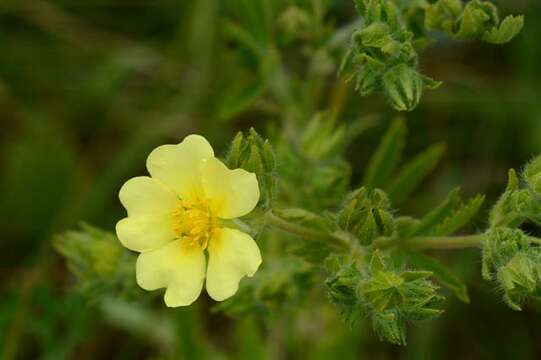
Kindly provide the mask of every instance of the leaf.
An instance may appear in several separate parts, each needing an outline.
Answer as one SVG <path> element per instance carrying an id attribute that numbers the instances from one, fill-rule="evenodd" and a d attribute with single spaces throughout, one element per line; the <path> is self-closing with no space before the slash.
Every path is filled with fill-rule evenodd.
<path id="1" fill-rule="evenodd" d="M 387 131 L 371 160 L 363 181 L 364 185 L 370 188 L 382 187 L 392 173 L 400 157 L 404 144 L 406 132 L 406 127 L 403 119 L 398 117 Z"/>
<path id="2" fill-rule="evenodd" d="M 433 228 L 445 219 L 453 210 L 460 202 L 460 197 L 459 195 L 460 189 L 456 188 L 451 191 L 445 201 L 436 208 L 423 217 L 420 222 L 412 231 L 409 235 L 412 236 L 429 234 Z"/>
<path id="3" fill-rule="evenodd" d="M 442 143 L 432 146 L 417 156 L 407 164 L 404 167 L 397 177 L 389 187 L 387 192 L 393 203 L 398 204 L 405 200 L 411 193 L 431 171 L 432 171 L 439 161 L 444 151 L 445 147 Z"/>
<path id="4" fill-rule="evenodd" d="M 445 220 L 436 227 L 432 235 L 441 236 L 447 235 L 457 231 L 464 226 L 477 214 L 483 203 L 485 198 L 484 195 L 477 195 L 465 204 L 462 205 L 458 210 L 454 211 L 452 215 L 448 216 Z"/>
<path id="5" fill-rule="evenodd" d="M 452 271 L 445 265 L 433 258 L 416 252 L 404 252 L 408 261 L 415 265 L 417 267 L 430 271 L 442 286 L 449 288 L 459 300 L 465 303 L 469 303 L 470 301 L 467 288 L 463 281 L 452 273 Z"/>
<path id="6" fill-rule="evenodd" d="M 513 16 L 511 15 L 506 17 L 498 27 L 494 27 L 489 31 L 484 34 L 483 39 L 488 42 L 494 44 L 501 44 L 506 43 L 513 39 L 522 29 L 524 25 L 524 16 Z"/>

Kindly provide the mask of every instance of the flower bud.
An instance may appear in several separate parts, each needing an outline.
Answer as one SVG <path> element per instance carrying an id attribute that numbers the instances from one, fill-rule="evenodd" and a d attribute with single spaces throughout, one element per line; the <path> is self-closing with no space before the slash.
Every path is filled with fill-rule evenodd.
<path id="1" fill-rule="evenodd" d="M 268 140 L 264 140 L 252 127 L 247 135 L 239 132 L 232 142 L 226 161 L 229 168 L 240 168 L 256 174 L 260 186 L 261 202 L 267 206 L 273 198 L 276 190 L 277 182 L 277 178 L 275 173 L 276 163 L 274 151 Z"/>
<path id="2" fill-rule="evenodd" d="M 530 255 L 526 252 L 520 252 L 515 255 L 507 264 L 498 269 L 497 274 L 497 280 L 505 292 L 504 300 L 512 309 L 520 311 L 521 310 L 520 303 L 525 297 L 534 292 L 540 279 L 539 266 L 535 263 Z"/>
<path id="3" fill-rule="evenodd" d="M 388 236 L 394 231 L 394 220 L 387 195 L 379 189 L 369 190 L 363 187 L 349 194 L 344 203 L 343 207 L 338 216 L 338 225 L 340 229 L 349 232 L 358 238 L 362 245 L 369 245 L 376 237 L 381 235 Z"/>
<path id="4" fill-rule="evenodd" d="M 520 303 L 530 295 L 537 291 L 538 284 L 541 280 L 541 267 L 539 264 L 539 248 L 530 247 L 526 237 L 521 230 L 502 227 L 494 229 L 487 233 L 486 239 L 483 246 L 483 258 L 482 263 L 483 277 L 488 280 L 495 280 L 504 292 L 504 299 L 509 306 L 515 310 L 521 310 Z"/>
<path id="5" fill-rule="evenodd" d="M 421 97 L 424 87 L 431 88 L 439 87 L 440 83 L 429 78 L 421 75 L 414 67 L 401 63 L 388 70 L 383 76 L 382 82 L 383 86 L 383 90 L 394 108 L 399 111 L 411 111 L 417 106 Z"/>

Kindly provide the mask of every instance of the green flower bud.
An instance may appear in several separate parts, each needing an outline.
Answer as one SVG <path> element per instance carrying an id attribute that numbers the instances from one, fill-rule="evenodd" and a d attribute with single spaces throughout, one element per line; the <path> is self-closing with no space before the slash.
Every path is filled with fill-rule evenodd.
<path id="1" fill-rule="evenodd" d="M 496 281 L 504 292 L 504 299 L 509 306 L 515 310 L 521 310 L 520 304 L 526 298 L 536 292 L 539 283 L 541 279 L 541 267 L 539 264 L 539 248 L 530 247 L 526 237 L 521 230 L 501 227 L 492 230 L 487 233 L 483 248 L 483 260 L 482 265 L 483 277 L 488 280 L 492 280 Z"/>
<path id="2" fill-rule="evenodd" d="M 485 239 L 483 245 L 483 257 L 482 261 L 483 271 L 483 275 L 485 279 L 489 280 L 493 279 L 494 270 L 506 265 L 518 252 L 528 249 L 528 244 L 527 239 L 521 230 L 504 227 L 498 227 L 486 232 Z"/>
<path id="3" fill-rule="evenodd" d="M 343 206 L 337 217 L 338 227 L 344 231 L 349 232 L 358 238 L 362 245 L 370 245 L 375 238 L 381 235 L 389 236 L 394 230 L 394 219 L 390 206 L 390 202 L 386 194 L 379 189 L 369 190 L 363 187 L 351 193 L 347 196 Z"/>
<path id="4" fill-rule="evenodd" d="M 325 269 L 328 275 L 325 283 L 330 302 L 336 306 L 339 310 L 341 315 L 347 324 L 353 325 L 360 316 L 362 311 L 357 297 L 356 290 L 357 285 L 360 279 L 360 274 L 351 258 L 345 255 L 337 255 L 335 254 L 328 257 L 325 261 Z"/>
<path id="5" fill-rule="evenodd" d="M 373 69 L 368 65 L 364 65 L 357 73 L 355 79 L 355 90 L 360 92 L 363 96 L 371 94 L 373 92 L 378 88 L 380 75 L 379 72 Z"/>
<path id="6" fill-rule="evenodd" d="M 417 71 L 417 70 L 405 64 L 401 63 L 387 71 L 383 76 L 383 89 L 392 106 L 399 111 L 411 111 L 417 106 L 421 97 L 423 89 L 423 78 Z"/>
<path id="7" fill-rule="evenodd" d="M 259 183 L 261 196 L 261 203 L 268 207 L 274 197 L 277 185 L 277 179 L 275 171 L 276 167 L 276 163 L 274 151 L 268 140 L 264 140 L 252 127 L 247 135 L 239 132 L 232 142 L 226 161 L 227 166 L 232 169 L 237 168 L 241 168 L 256 174 Z"/>

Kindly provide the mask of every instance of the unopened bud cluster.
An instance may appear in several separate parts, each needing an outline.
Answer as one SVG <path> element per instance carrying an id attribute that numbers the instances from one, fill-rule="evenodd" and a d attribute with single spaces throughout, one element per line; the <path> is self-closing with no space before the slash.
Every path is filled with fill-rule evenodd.
<path id="1" fill-rule="evenodd" d="M 526 236 L 521 230 L 504 227 L 498 227 L 487 232 L 483 247 L 483 254 L 482 271 L 484 279 L 496 281 L 504 292 L 504 299 L 509 306 L 515 310 L 521 310 L 521 304 L 530 296 L 538 294 L 540 288 L 541 276 L 541 252 L 539 247 L 530 246 Z"/>
<path id="2" fill-rule="evenodd" d="M 351 46 L 342 63 L 341 72 L 348 75 L 354 81 L 356 89 L 363 95 L 367 95 L 375 91 L 383 91 L 392 106 L 399 111 L 411 111 L 418 105 L 423 89 L 437 87 L 439 83 L 419 73 L 417 69 L 418 56 L 414 46 L 414 35 L 404 24 L 401 18 L 399 10 L 392 0 L 365 0 L 357 2 L 357 8 L 364 22 L 364 26 L 353 33 Z"/>
<path id="3" fill-rule="evenodd" d="M 328 293 L 331 300 L 341 311 L 348 322 L 352 323 L 361 315 L 367 315 L 371 318 L 373 327 L 379 337 L 395 344 L 405 345 L 406 331 L 407 322 L 422 320 L 438 316 L 443 311 L 435 307 L 443 301 L 443 297 L 437 294 L 438 287 L 427 279 L 433 274 L 427 271 L 409 271 L 396 269 L 389 259 L 383 258 L 377 250 L 370 258 L 368 266 L 362 264 L 359 269 L 357 264 L 344 256 L 334 256 L 327 259 L 326 266 L 329 276 L 326 282 Z"/>
<path id="4" fill-rule="evenodd" d="M 364 96 L 376 91 L 382 91 L 392 106 L 399 111 L 409 111 L 414 109 L 419 103 L 423 90 L 436 88 L 441 84 L 420 73 L 418 65 L 418 52 L 428 46 L 431 42 L 428 32 L 433 31 L 442 31 L 454 38 L 464 40 L 479 39 L 496 44 L 501 44 L 509 41 L 520 32 L 523 26 L 523 18 L 519 16 L 509 16 L 500 22 L 497 9 L 493 4 L 487 1 L 475 0 L 464 2 L 460 0 L 410 1 L 377 0 L 355 0 L 357 9 L 362 19 L 362 26 L 352 34 L 351 45 L 342 62 L 341 72 L 354 82 L 356 89 Z"/>

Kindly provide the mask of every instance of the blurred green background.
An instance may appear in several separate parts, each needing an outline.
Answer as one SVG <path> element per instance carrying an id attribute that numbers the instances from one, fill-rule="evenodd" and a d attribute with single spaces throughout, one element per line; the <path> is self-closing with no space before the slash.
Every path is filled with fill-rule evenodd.
<path id="1" fill-rule="evenodd" d="M 52 248 L 53 234 L 76 227 L 80 220 L 109 230 L 125 214 L 116 196 L 124 180 L 144 173 L 145 156 L 159 144 L 177 142 L 191 132 L 205 135 L 221 155 L 236 132 L 252 126 L 275 142 L 295 135 L 318 110 L 332 109 L 341 121 L 365 124 L 366 128 L 347 150 L 355 182 L 360 179 L 369 158 L 394 114 L 380 94 L 362 98 L 335 75 L 356 14 L 351 0 L 76 0 L 5 0 L 0 3 L 0 234 L 0 356 L 6 359 L 187 358 L 442 359 L 541 359 L 541 310 L 530 307 L 517 314 L 503 305 L 496 290 L 480 280 L 478 251 L 453 251 L 442 255 L 466 281 L 471 291 L 471 305 L 462 304 L 450 297 L 443 316 L 410 328 L 407 347 L 396 347 L 380 342 L 363 322 L 352 330 L 340 322 L 331 305 L 297 308 L 263 326 L 255 317 L 232 318 L 211 310 L 212 302 L 204 296 L 193 306 L 179 309 L 145 308 L 117 299 L 92 304 L 69 288 L 74 281 L 62 260 Z M 541 3 L 536 0 L 497 0 L 503 13 L 523 13 L 527 22 L 523 31 L 512 43 L 500 47 L 479 43 L 459 43 L 443 39 L 421 56 L 422 71 L 445 83 L 440 89 L 425 93 L 418 109 L 406 115 L 409 130 L 406 157 L 440 141 L 448 147 L 444 159 L 420 191 L 401 207 L 400 212 L 419 215 L 440 201 L 452 187 L 460 185 L 467 196 L 481 191 L 493 201 L 505 186 L 507 168 L 518 168 L 541 150 Z"/>

